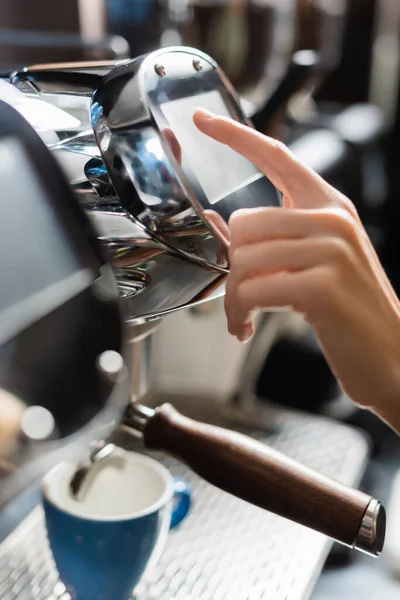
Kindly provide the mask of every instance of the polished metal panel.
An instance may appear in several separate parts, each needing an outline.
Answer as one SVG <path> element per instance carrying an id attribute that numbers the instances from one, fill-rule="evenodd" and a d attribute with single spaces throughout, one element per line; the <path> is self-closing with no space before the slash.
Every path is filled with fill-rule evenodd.
<path id="1" fill-rule="evenodd" d="M 76 122 L 67 130 L 61 118 L 59 126 L 54 120 L 53 125 L 58 141 L 51 144 L 51 149 L 63 167 L 75 192 L 90 216 L 115 270 L 122 299 L 122 307 L 126 319 L 136 323 L 148 321 L 178 309 L 192 306 L 224 293 L 223 282 L 226 270 L 226 257 L 223 267 L 211 264 L 216 257 L 225 256 L 220 243 L 205 221 L 197 216 L 189 201 L 179 194 L 185 209 L 162 220 L 159 205 L 167 196 L 178 195 L 177 188 L 171 190 L 160 177 L 160 171 L 145 165 L 154 180 L 149 186 L 157 184 L 158 200 L 151 206 L 144 206 L 144 212 L 151 210 L 152 222 L 147 218 L 140 221 L 139 214 L 125 208 L 111 183 L 92 129 L 90 110 L 90 98 L 99 82 L 116 65 L 109 62 L 34 66 L 12 75 L 11 82 L 32 101 L 36 99 L 50 104 L 63 113 L 73 116 Z M 140 100 L 139 88 L 137 88 L 130 107 L 140 121 L 148 121 Z M 138 155 L 131 156 L 133 163 L 147 157 L 139 153 L 152 134 L 146 125 L 138 149 Z M 128 63 L 132 66 L 141 64 L 141 60 L 117 63 L 117 70 Z M 155 235 L 156 223 L 162 234 Z M 211 262 L 206 258 L 211 252 Z M 150 193 L 146 198 L 150 203 Z"/>
<path id="2" fill-rule="evenodd" d="M 60 125 L 53 123 L 58 142 L 51 145 L 52 150 L 64 169 L 75 192 L 86 209 L 112 262 L 117 278 L 122 299 L 122 307 L 126 319 L 136 323 L 148 321 L 178 309 L 192 306 L 224 293 L 223 282 L 224 273 L 217 269 L 202 265 L 199 260 L 188 260 L 188 253 L 178 252 L 158 238 L 123 207 L 110 181 L 91 127 L 90 116 L 90 97 L 100 80 L 115 64 L 102 62 L 55 65 L 38 65 L 13 74 L 11 82 L 29 98 L 44 101 L 76 119 L 75 125 L 66 131 L 60 118 Z M 215 239 L 214 234 L 202 223 L 202 235 L 198 223 L 194 225 L 191 219 L 183 216 L 184 228 L 172 221 L 170 238 L 181 239 L 180 245 L 193 248 L 194 231 L 199 252 L 208 239 Z"/>
<path id="3" fill-rule="evenodd" d="M 80 499 L 84 491 L 84 484 L 87 476 L 94 464 L 105 459 L 114 453 L 116 449 L 115 445 L 111 443 L 107 443 L 103 444 L 100 444 L 99 448 L 94 449 L 87 460 L 81 462 L 72 479 L 70 485 L 70 491 L 73 496 Z"/>
<path id="4" fill-rule="evenodd" d="M 153 349 L 154 335 L 160 323 L 159 319 L 139 326 L 129 326 L 130 352 L 130 362 L 129 367 L 131 374 L 130 405 L 139 401 L 145 402 L 147 397 L 152 391 L 152 387 L 155 381 L 157 366 L 157 361 L 156 354 Z"/>
<path id="5" fill-rule="evenodd" d="M 321 535 L 250 505 L 208 484 L 176 460 L 157 454 L 156 458 L 161 460 L 173 473 L 189 482 L 193 491 L 193 511 L 185 524 L 170 534 L 167 546 L 155 571 L 148 574 L 137 590 L 134 600 L 232 600 L 306 600 L 310 594 L 333 542 Z M 367 443 L 361 434 L 345 426 L 324 419 L 273 408 L 263 404 L 254 414 L 235 411 L 235 423 L 244 422 L 238 429 L 308 465 L 349 485 L 357 485 L 364 471 L 368 450 Z M 58 579 L 47 543 L 41 508 L 37 508 L 0 546 L 0 598 L 12 600 L 70 600 L 64 586 Z M 175 405 L 191 417 L 226 427 L 234 427 L 229 413 L 232 409 L 201 398 L 173 398 Z M 134 451 L 141 451 L 141 443 L 130 437 L 119 440 Z M 172 399 L 154 398 L 154 405 Z"/>
<path id="6" fill-rule="evenodd" d="M 207 220 L 207 211 L 217 212 L 226 221 L 237 208 L 267 205 L 279 205 L 279 194 L 262 172 L 246 159 L 220 145 L 214 155 L 204 136 L 191 123 L 191 115 L 197 105 L 208 105 L 244 124 L 249 124 L 240 107 L 240 102 L 235 92 L 215 62 L 208 56 L 194 49 L 177 47 L 161 50 L 116 67 L 105 76 L 93 94 L 91 106 L 92 126 L 111 180 L 124 207 L 158 239 L 182 255 L 213 269 L 226 270 L 228 266 L 226 257 Z M 215 182 L 210 186 L 217 167 L 220 186 L 219 193 L 215 193 Z M 196 144 L 190 148 L 187 131 Z M 231 177 L 235 183 L 224 185 Z M 185 131 L 178 131 L 184 125 Z"/>
<path id="7" fill-rule="evenodd" d="M 165 135 L 166 121 L 161 119 L 160 104 L 163 99 L 187 98 L 205 91 L 215 91 L 222 96 L 233 116 L 246 123 L 236 94 L 216 64 L 209 57 L 193 49 L 171 48 L 132 61 L 34 66 L 12 75 L 11 82 L 29 98 L 45 101 L 76 120 L 68 129 L 62 121 L 52 123 L 59 142 L 51 143 L 51 148 L 66 172 L 73 188 L 90 216 L 109 255 L 116 273 L 126 319 L 138 324 L 224 294 L 223 284 L 228 268 L 225 248 L 205 217 L 205 208 L 219 211 L 226 219 L 234 209 L 255 204 L 279 204 L 279 198 L 275 189 L 261 173 L 258 180 L 210 207 L 194 177 L 188 177 L 189 170 L 181 171 Z M 165 69 L 165 77 L 160 77 L 154 68 L 160 63 Z"/>

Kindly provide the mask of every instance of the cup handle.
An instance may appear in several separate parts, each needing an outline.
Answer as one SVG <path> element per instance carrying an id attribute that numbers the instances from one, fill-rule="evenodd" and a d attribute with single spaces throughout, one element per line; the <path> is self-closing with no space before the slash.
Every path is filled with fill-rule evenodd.
<path id="1" fill-rule="evenodd" d="M 171 520 L 170 529 L 172 529 L 179 525 L 183 521 L 187 515 L 190 509 L 191 503 L 191 490 L 189 485 L 183 480 L 179 478 L 174 478 L 174 505 L 172 513 Z"/>

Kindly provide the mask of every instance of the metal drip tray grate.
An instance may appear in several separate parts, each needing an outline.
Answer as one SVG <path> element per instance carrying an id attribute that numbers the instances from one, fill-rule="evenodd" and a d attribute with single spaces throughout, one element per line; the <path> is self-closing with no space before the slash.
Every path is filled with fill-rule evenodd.
<path id="1" fill-rule="evenodd" d="M 309 596 L 332 543 L 323 536 L 261 510 L 218 490 L 201 480 L 184 466 L 172 459 L 156 455 L 174 474 L 184 478 L 192 485 L 194 501 L 192 513 L 180 528 L 170 533 L 168 544 L 158 565 L 142 582 L 136 592 L 134 600 L 303 600 Z M 235 411 L 233 420 L 228 415 L 228 408 L 213 403 L 181 401 L 173 401 L 182 412 L 208 422 L 238 429 L 331 476 L 348 484 L 357 485 L 364 470 L 368 451 L 367 443 L 361 434 L 349 428 L 327 420 L 263 406 L 257 411 L 257 417 Z M 47 543 L 41 508 L 39 507 L 0 545 L 0 600 L 70 600 L 63 585 L 58 580 Z M 130 449 L 140 450 L 140 443 L 129 438 Z M 237 425 L 241 421 L 246 422 L 246 427 Z"/>

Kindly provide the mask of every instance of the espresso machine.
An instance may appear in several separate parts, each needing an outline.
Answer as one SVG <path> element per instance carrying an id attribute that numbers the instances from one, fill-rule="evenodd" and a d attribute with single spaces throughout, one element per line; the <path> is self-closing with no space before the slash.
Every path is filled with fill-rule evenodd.
<path id="1" fill-rule="evenodd" d="M 195 128 L 191 116 L 198 105 L 251 126 L 233 86 L 214 60 L 199 50 L 182 46 L 163 49 L 138 58 L 114 63 L 76 63 L 32 66 L 10 74 L 0 87 L 7 138 L 17 133 L 17 113 L 24 116 L 20 139 L 30 138 L 30 157 L 41 156 L 40 172 L 42 184 L 53 179 L 53 210 L 62 214 L 77 245 L 91 244 L 81 251 L 83 273 L 91 274 L 81 289 L 91 292 L 81 310 L 63 318 L 64 329 L 54 340 L 54 307 L 48 308 L 48 326 L 38 335 L 35 323 L 28 322 L 9 339 L 17 340 L 21 352 L 8 354 L 2 387 L 21 401 L 16 439 L 2 463 L 1 504 L 5 514 L 13 514 L 12 501 L 50 466 L 67 456 L 77 460 L 93 457 L 109 443 L 120 443 L 137 450 L 155 452 L 174 472 L 186 467 L 200 505 L 209 503 L 217 512 L 210 522 L 212 533 L 227 528 L 222 555 L 212 557 L 217 545 L 207 543 L 194 522 L 185 539 L 177 535 L 152 581 L 144 584 L 143 597 L 186 597 L 188 586 L 208 586 L 211 579 L 221 592 L 232 583 L 232 568 L 240 574 L 244 597 L 262 597 L 268 587 L 279 598 L 304 598 L 330 547 L 326 537 L 375 556 L 382 552 L 386 517 L 381 502 L 349 486 L 357 486 L 367 455 L 367 441 L 356 431 L 321 420 L 311 423 L 307 417 L 263 408 L 255 414 L 198 403 L 193 407 L 161 403 L 148 394 L 148 369 L 152 335 L 162 317 L 222 297 L 229 266 L 226 250 L 217 225 L 240 207 L 280 206 L 280 194 L 254 164 L 206 138 Z M 7 598 L 63 597 L 64 592 L 46 551 L 40 507 L 35 509 L 4 541 L 0 550 L 0 585 Z M 292 557 L 263 564 L 266 541 L 271 553 L 283 544 L 292 548 Z M 220 570 L 223 581 L 207 575 L 207 566 L 229 555 L 228 571 Z M 324 465 L 321 443 L 335 445 L 335 456 Z M 32 347 L 32 340 L 43 341 L 46 353 Z M 295 572 L 288 577 L 288 560 L 296 562 Z M 265 581 L 249 579 L 249 570 L 258 577 L 264 571 Z M 299 440 L 312 439 L 303 445 L 303 454 L 297 453 Z M 176 564 L 168 577 L 164 576 L 166 564 Z M 253 563 L 238 569 L 246 555 Z M 240 543 L 243 547 L 232 555 L 232 544 Z M 72 227 L 72 212 L 81 228 Z M 46 250 L 61 258 L 61 249 Z M 43 430 L 43 421 L 53 424 Z M 2 582 L 2 565 L 7 575 Z M 43 376 L 37 377 L 38 363 Z"/>

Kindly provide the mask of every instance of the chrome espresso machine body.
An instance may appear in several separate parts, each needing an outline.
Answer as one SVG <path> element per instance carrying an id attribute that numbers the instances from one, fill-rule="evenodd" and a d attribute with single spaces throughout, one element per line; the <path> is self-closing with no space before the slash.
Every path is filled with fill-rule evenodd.
<path id="1" fill-rule="evenodd" d="M 211 161 L 205 174 L 202 164 L 204 151 L 198 152 L 199 136 L 206 139 L 191 123 L 194 97 L 210 103 L 210 108 L 245 120 L 240 110 L 237 96 L 215 63 L 206 55 L 190 49 L 173 48 L 121 63 L 81 63 L 35 66 L 13 74 L 8 80 L 0 81 L 0 97 L 18 110 L 40 135 L 63 170 L 97 237 L 104 256 L 111 263 L 119 294 L 119 307 L 126 325 L 123 356 L 130 373 L 130 387 L 125 399 L 138 400 L 147 393 L 146 367 L 142 359 L 142 347 L 145 343 L 148 353 L 152 334 L 162 316 L 179 309 L 189 307 L 223 295 L 228 264 L 225 248 L 204 215 L 213 207 L 226 219 L 235 208 L 244 205 L 279 204 L 279 195 L 263 174 L 253 165 L 227 149 L 224 154 L 226 183 L 217 164 Z M 63 427 L 59 427 L 59 440 L 16 451 L 5 472 L 7 485 L 1 486 L 0 507 L 47 467 L 64 456 Z M 183 107 L 188 111 L 185 125 L 196 139 L 197 147 L 185 136 L 181 144 L 189 156 L 183 152 L 179 163 L 175 155 L 176 139 L 171 139 L 172 129 L 166 127 L 165 113 L 184 137 L 186 129 L 178 126 Z M 86 443 L 105 439 L 121 415 L 115 411 L 113 416 L 98 417 L 88 431 Z M 207 177 L 209 198 L 205 193 L 196 176 Z M 79 456 L 84 443 L 72 445 Z M 111 392 L 108 404 L 113 406 L 115 392 Z M 28 458 L 29 468 L 21 470 L 21 465 Z M 72 420 L 78 429 L 78 415 Z M 89 400 L 81 398 L 87 409 Z M 193 161 L 193 150 L 199 158 Z M 195 174 L 191 167 L 194 163 L 197 169 Z M 219 98 L 223 94 L 224 104 Z"/>
<path id="2" fill-rule="evenodd" d="M 176 48 L 131 61 L 123 62 L 111 69 L 111 65 L 69 65 L 34 67 L 12 76 L 12 83 L 32 99 L 40 98 L 75 117 L 75 128 L 64 130 L 61 125 L 57 127 L 58 142 L 50 147 L 67 172 L 74 189 L 96 228 L 113 265 L 122 295 L 123 310 L 127 320 L 141 323 L 206 299 L 221 286 L 228 267 L 225 253 L 220 241 L 203 215 L 205 210 L 217 210 L 225 218 L 238 207 L 243 205 L 278 204 L 278 193 L 253 165 L 227 151 L 224 157 L 228 189 L 223 189 L 223 178 L 211 161 L 207 165 L 207 173 L 202 172 L 200 151 L 196 160 L 197 173 L 192 171 L 193 155 L 200 136 L 188 117 L 179 121 L 196 139 L 192 147 L 184 146 L 183 163 L 179 166 L 169 143 L 165 110 L 174 123 L 182 116 L 182 106 L 193 113 L 193 96 L 211 101 L 211 108 L 228 111 L 219 99 L 221 90 L 232 115 L 240 115 L 237 96 L 215 64 L 200 52 Z M 210 193 L 222 194 L 216 205 L 214 196 L 209 202 L 197 177 L 210 179 Z M 235 180 L 229 189 L 229 173 L 240 173 L 240 168 L 245 169 L 242 182 Z M 243 199 L 243 181 L 247 184 L 246 176 L 251 182 Z"/>
<path id="3" fill-rule="evenodd" d="M 210 57 L 193 49 L 180 47 L 161 50 L 137 59 L 116 64 L 96 63 L 35 66 L 11 75 L 0 94 L 30 121 L 61 166 L 102 247 L 103 255 L 110 261 L 119 290 L 121 314 L 125 322 L 126 346 L 96 362 L 99 373 L 113 383 L 109 406 L 118 406 L 113 418 L 99 427 L 92 421 L 83 442 L 108 440 L 119 424 L 142 437 L 147 449 L 166 452 L 186 463 L 206 481 L 253 504 L 327 535 L 348 546 L 376 555 L 382 550 L 385 526 L 384 509 L 378 501 L 312 470 L 259 442 L 221 428 L 198 423 L 165 406 L 155 409 L 141 404 L 145 390 L 136 394 L 135 365 L 130 362 L 131 346 L 153 332 L 152 322 L 173 311 L 192 306 L 223 294 L 224 279 L 229 269 L 226 250 L 218 225 L 240 207 L 280 206 L 280 194 L 257 167 L 229 149 L 203 136 L 192 123 L 193 110 L 200 106 L 250 125 L 243 113 L 236 93 L 218 66 Z M 58 441 L 31 446 L 44 456 Z M 17 471 L 6 476 L 5 482 L 20 479 L 24 469 L 16 462 Z M 117 392 L 125 395 L 125 412 L 112 396 Z M 62 456 L 55 451 L 47 453 L 46 466 Z M 69 436 L 62 443 L 62 455 L 68 451 Z M 115 355 L 122 356 L 123 362 L 115 364 Z M 10 497 L 4 484 L 4 501 Z M 76 453 L 82 455 L 82 441 Z"/>
<path id="4" fill-rule="evenodd" d="M 147 393 L 146 366 L 142 356 L 144 344 L 148 354 L 152 334 L 162 316 L 179 309 L 192 306 L 223 295 L 228 264 L 225 248 L 204 215 L 218 212 L 225 220 L 236 207 L 246 205 L 279 204 L 279 196 L 267 179 L 255 166 L 226 148 L 224 156 L 226 177 L 221 177 L 221 168 L 211 160 L 205 173 L 202 164 L 204 152 L 213 152 L 212 146 L 197 152 L 204 136 L 195 129 L 191 119 L 194 98 L 245 122 L 236 94 L 216 64 L 208 56 L 191 49 L 173 48 L 121 63 L 81 63 L 35 66 L 13 74 L 6 80 L 0 81 L 0 97 L 16 108 L 39 134 L 65 173 L 72 189 L 102 248 L 99 252 L 112 264 L 113 272 L 109 285 L 111 291 L 116 280 L 119 296 L 119 307 L 126 325 L 123 352 L 120 348 L 129 372 L 130 382 L 114 383 L 118 391 L 109 390 L 110 398 L 102 403 L 111 410 L 100 416 L 88 410 L 90 398 L 76 398 L 82 403 L 68 431 L 58 424 L 58 440 L 19 446 L 1 472 L 7 484 L 1 486 L 0 506 L 4 504 L 55 461 L 70 453 L 70 437 L 80 426 L 78 414 L 88 412 L 88 420 L 97 415 L 82 441 L 82 432 L 73 446 L 78 456 L 85 445 L 106 439 L 118 422 L 121 411 L 115 409 L 115 397 L 124 393 L 135 402 Z M 171 138 L 172 130 L 166 126 L 168 120 L 183 138 L 181 156 L 176 157 L 177 140 Z M 186 127 L 197 142 L 193 145 L 185 133 Z M 179 128 L 183 109 L 187 112 L 186 122 Z M 204 178 L 208 181 L 208 197 L 203 190 Z M 52 344 L 63 344 L 62 337 Z"/>

